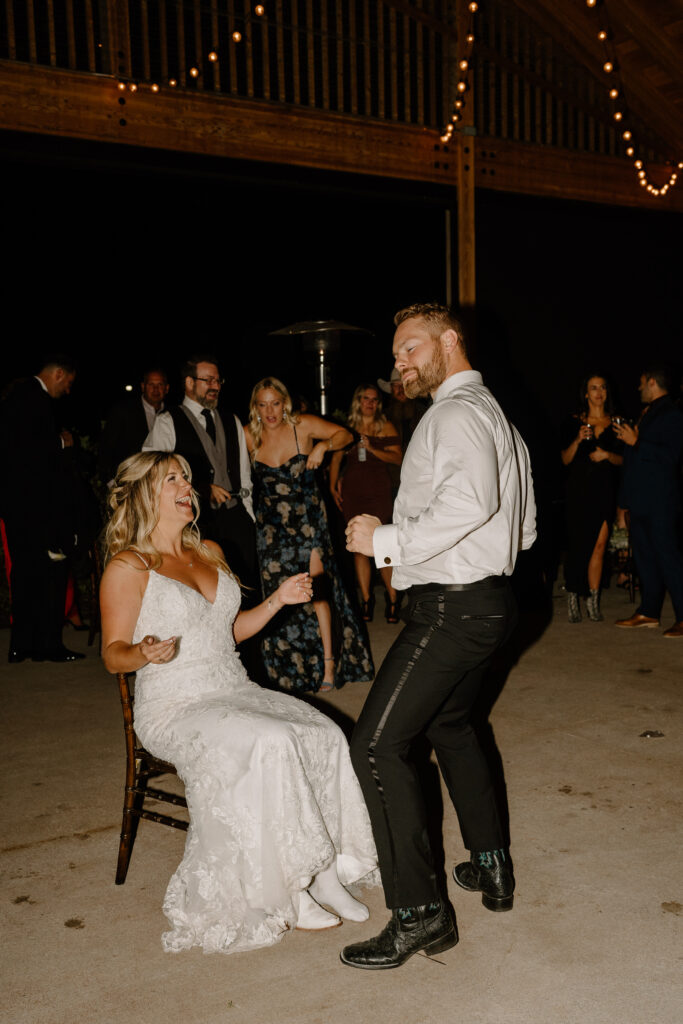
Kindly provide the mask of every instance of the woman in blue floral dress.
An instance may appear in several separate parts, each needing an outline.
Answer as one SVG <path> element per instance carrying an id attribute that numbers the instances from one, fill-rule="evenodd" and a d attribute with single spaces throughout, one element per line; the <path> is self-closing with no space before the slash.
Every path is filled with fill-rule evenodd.
<path id="1" fill-rule="evenodd" d="M 328 691 L 349 681 L 371 681 L 375 674 L 365 635 L 343 589 L 330 538 L 325 507 L 314 476 L 328 451 L 339 451 L 353 440 L 349 430 L 310 414 L 293 415 L 291 399 L 285 385 L 275 378 L 266 378 L 253 387 L 249 422 L 244 431 L 252 460 L 256 494 L 257 549 L 264 593 L 269 593 L 294 572 L 309 571 L 315 584 L 312 603 L 281 610 L 265 633 L 262 645 L 264 661 L 270 680 L 282 688 L 303 691 Z"/>

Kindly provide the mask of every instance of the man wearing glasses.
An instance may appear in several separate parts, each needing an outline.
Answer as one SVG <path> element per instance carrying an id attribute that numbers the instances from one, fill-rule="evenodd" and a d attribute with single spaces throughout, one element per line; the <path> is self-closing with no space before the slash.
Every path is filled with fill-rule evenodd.
<path id="1" fill-rule="evenodd" d="M 185 396 L 181 405 L 159 415 L 143 446 L 143 450 L 174 451 L 186 458 L 192 468 L 192 482 L 201 499 L 201 535 L 220 544 L 231 568 L 254 595 L 260 593 L 257 567 L 250 462 L 242 427 L 236 416 L 230 415 L 223 420 L 216 409 L 223 382 L 215 357 L 207 353 L 190 356 L 182 368 Z"/>

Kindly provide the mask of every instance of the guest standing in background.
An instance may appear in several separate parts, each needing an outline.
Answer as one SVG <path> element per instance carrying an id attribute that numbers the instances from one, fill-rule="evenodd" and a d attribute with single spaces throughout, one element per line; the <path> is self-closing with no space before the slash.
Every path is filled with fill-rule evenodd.
<path id="1" fill-rule="evenodd" d="M 55 417 L 54 400 L 69 395 L 76 373 L 74 361 L 64 354 L 47 357 L 38 374 L 16 384 L 0 405 L 0 445 L 4 474 L 0 511 L 4 520 L 11 563 L 12 626 L 8 661 L 15 664 L 29 658 L 35 661 L 68 662 L 83 658 L 82 654 L 68 650 L 62 643 L 68 564 L 77 542 L 77 507 L 71 483 L 69 462 L 73 441 L 70 432 L 59 430 Z"/>
<path id="2" fill-rule="evenodd" d="M 624 423 L 617 427 L 618 435 L 625 444 L 625 460 L 619 504 L 629 512 L 631 537 L 635 564 L 641 587 L 641 602 L 633 616 L 615 622 L 621 628 L 656 628 L 659 623 L 665 592 L 669 591 L 676 621 L 662 635 L 667 638 L 683 638 L 683 546 L 681 542 L 681 463 L 683 455 L 683 416 L 672 396 L 676 393 L 670 372 L 664 367 L 650 364 L 641 375 L 639 389 L 641 398 L 646 408 L 636 428 Z"/>
<path id="3" fill-rule="evenodd" d="M 110 409 L 99 443 L 99 463 L 100 479 L 107 484 L 114 478 L 118 465 L 129 456 L 141 450 L 145 440 L 154 427 L 157 415 L 164 411 L 164 402 L 169 390 L 166 372 L 159 368 L 150 368 L 144 373 L 140 387 L 140 395 L 117 403 Z"/>
<path id="4" fill-rule="evenodd" d="M 603 375 L 590 375 L 583 380 L 580 390 L 580 411 L 568 420 L 563 431 L 561 458 L 567 470 L 566 494 L 567 551 L 564 571 L 568 605 L 568 618 L 571 623 L 581 622 L 580 597 L 586 597 L 586 610 L 590 621 L 601 621 L 600 592 L 606 548 L 615 515 L 619 468 L 623 461 L 623 444 L 617 436 L 612 422 L 613 406 L 608 382 Z"/>
<path id="5" fill-rule="evenodd" d="M 202 533 L 221 547 L 232 570 L 247 589 L 243 591 L 243 606 L 257 599 L 259 585 L 251 488 L 250 462 L 240 421 L 232 413 L 224 417 L 216 410 L 223 382 L 215 356 L 200 353 L 189 357 L 182 370 L 185 395 L 182 405 L 159 415 L 144 445 L 145 450 L 176 452 L 186 458 L 192 468 L 193 484 L 200 498 Z"/>
<path id="6" fill-rule="evenodd" d="M 371 384 L 364 384 L 355 388 L 347 421 L 357 440 L 356 444 L 345 452 L 345 468 L 341 474 L 343 453 L 339 452 L 333 456 L 330 468 L 330 487 L 335 501 L 346 521 L 363 512 L 374 515 L 384 524 L 391 522 L 393 502 L 393 491 L 390 467 L 400 467 L 402 455 L 397 431 L 382 412 L 382 405 L 378 388 Z M 373 566 L 367 555 L 357 552 L 353 555 L 356 576 L 362 599 L 361 613 L 365 621 L 372 621 L 375 601 L 372 585 Z M 397 623 L 399 610 L 398 595 L 391 583 L 392 570 L 388 567 L 381 567 L 380 572 L 385 588 L 385 616 L 388 623 Z"/>
<path id="7" fill-rule="evenodd" d="M 265 632 L 262 648 L 265 665 L 272 682 L 287 689 L 328 691 L 348 681 L 365 681 L 373 679 L 372 659 L 340 579 L 330 538 L 325 508 L 314 476 L 327 453 L 342 449 L 353 439 L 349 431 L 312 414 L 293 415 L 290 395 L 282 382 L 272 377 L 257 382 L 251 396 L 249 422 L 244 429 L 257 491 L 256 515 L 258 552 L 263 591 L 268 594 L 285 578 L 300 571 L 309 571 L 314 585 L 312 603 L 282 610 Z"/>

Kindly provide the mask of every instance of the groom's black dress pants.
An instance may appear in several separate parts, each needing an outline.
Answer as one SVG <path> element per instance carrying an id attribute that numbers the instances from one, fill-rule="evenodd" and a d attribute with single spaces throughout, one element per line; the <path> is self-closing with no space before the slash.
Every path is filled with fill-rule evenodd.
<path id="1" fill-rule="evenodd" d="M 515 602 L 507 582 L 503 578 L 486 581 L 493 586 L 452 591 L 432 585 L 411 588 L 409 621 L 386 656 L 356 726 L 351 743 L 351 755 L 371 817 L 386 900 L 388 908 L 419 906 L 439 897 L 428 832 L 424 799 L 414 766 L 409 757 L 411 742 L 423 733 L 432 744 L 457 814 L 465 846 L 470 850 L 494 850 L 505 845 L 489 769 L 469 720 L 491 655 L 508 636 L 516 620 Z"/>

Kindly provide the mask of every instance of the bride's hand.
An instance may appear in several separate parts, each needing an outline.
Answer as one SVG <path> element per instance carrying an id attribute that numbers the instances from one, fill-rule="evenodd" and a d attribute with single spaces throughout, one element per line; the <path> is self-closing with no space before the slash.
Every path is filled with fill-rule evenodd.
<path id="1" fill-rule="evenodd" d="M 295 575 L 283 581 L 277 589 L 276 594 L 282 604 L 292 604 L 309 602 L 312 596 L 312 580 L 308 572 L 304 572 Z"/>
<path id="2" fill-rule="evenodd" d="M 148 635 L 143 638 L 139 645 L 140 651 L 143 657 L 149 662 L 156 664 L 161 664 L 169 662 L 176 655 L 176 637 L 172 637 L 166 640 L 158 641 L 155 637 Z"/>

